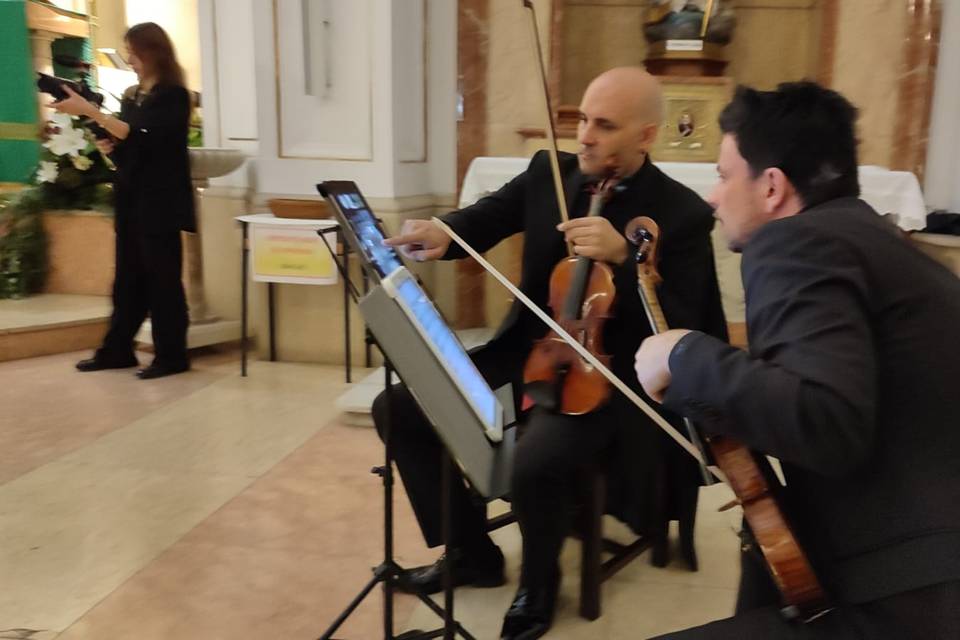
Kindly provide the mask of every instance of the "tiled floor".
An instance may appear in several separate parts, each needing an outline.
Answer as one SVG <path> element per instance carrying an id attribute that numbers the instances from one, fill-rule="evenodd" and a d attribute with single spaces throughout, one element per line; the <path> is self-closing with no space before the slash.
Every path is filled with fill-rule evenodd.
<path id="1" fill-rule="evenodd" d="M 567 539 L 561 558 L 563 577 L 554 629 L 546 637 L 570 640 L 620 640 L 645 638 L 726 617 L 732 614 L 736 593 L 738 540 L 734 531 L 739 519 L 739 511 L 717 512 L 717 507 L 726 504 L 733 497 L 727 487 L 718 485 L 702 491 L 697 526 L 697 547 L 701 569 L 695 573 L 688 571 L 679 559 L 662 570 L 651 566 L 647 555 L 640 556 L 602 586 L 602 617 L 591 622 L 579 617 L 580 547 L 575 539 Z M 463 589 L 456 592 L 455 607 L 457 619 L 479 639 L 497 639 L 503 617 L 517 589 L 521 541 L 518 529 L 514 526 L 495 532 L 493 537 L 507 556 L 509 583 L 495 590 Z M 432 628 L 437 626 L 436 619 L 426 606 L 418 605 L 406 628 Z M 606 535 L 625 542 L 633 540 L 626 527 L 607 516 L 604 525 Z"/>
<path id="2" fill-rule="evenodd" d="M 152 381 L 138 381 L 129 370 L 80 374 L 71 368 L 79 353 L 0 363 L 0 637 L 81 640 L 316 638 L 361 587 L 382 555 L 382 487 L 369 468 L 382 462 L 382 449 L 372 429 L 343 425 L 333 401 L 345 389 L 340 368 L 284 363 L 253 362 L 248 378 L 240 378 L 235 353 L 209 353 L 197 357 L 190 373 Z M 677 567 L 657 571 L 641 557 L 604 587 L 604 616 L 592 624 L 576 618 L 577 548 L 571 541 L 564 553 L 565 581 L 557 626 L 548 638 L 636 638 L 726 615 L 733 604 L 737 516 L 709 508 L 726 501 L 725 488 L 705 493 L 697 532 L 702 568 L 696 575 Z M 507 555 L 512 583 L 497 590 L 460 589 L 456 603 L 457 616 L 478 639 L 495 638 L 503 613 L 514 591 L 520 536 L 512 526 L 496 533 Z M 434 559 L 435 552 L 425 549 L 399 484 L 395 503 L 397 561 L 408 566 Z M 336 637 L 365 639 L 380 637 L 380 594 L 372 594 Z M 437 625 L 437 620 L 410 597 L 400 596 L 396 605 L 397 629 Z"/>

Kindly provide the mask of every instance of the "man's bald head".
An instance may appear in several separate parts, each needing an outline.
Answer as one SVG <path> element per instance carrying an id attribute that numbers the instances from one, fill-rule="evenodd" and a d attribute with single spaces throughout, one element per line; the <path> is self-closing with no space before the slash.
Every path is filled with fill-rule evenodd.
<path id="1" fill-rule="evenodd" d="M 609 99 L 614 102 L 623 104 L 625 108 L 636 114 L 643 124 L 661 124 L 664 110 L 662 89 L 658 80 L 643 68 L 630 66 L 613 68 L 597 76 L 588 86 L 584 94 L 584 100 L 595 94 Z"/>
<path id="2" fill-rule="evenodd" d="M 581 172 L 590 175 L 601 175 L 613 170 L 623 176 L 631 175 L 642 166 L 655 139 L 663 117 L 663 97 L 659 82 L 641 67 L 619 67 L 604 72 L 593 80 L 584 93 L 580 106 L 580 124 L 578 128 L 578 140 L 580 144 L 579 161 Z"/>

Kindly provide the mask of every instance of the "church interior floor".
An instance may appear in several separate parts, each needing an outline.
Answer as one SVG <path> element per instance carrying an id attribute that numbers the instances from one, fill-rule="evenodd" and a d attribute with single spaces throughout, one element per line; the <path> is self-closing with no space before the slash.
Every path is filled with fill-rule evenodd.
<path id="1" fill-rule="evenodd" d="M 383 449 L 372 428 L 343 424 L 333 400 L 346 389 L 341 367 L 252 361 L 248 377 L 240 378 L 237 352 L 208 351 L 196 357 L 190 373 L 149 381 L 136 380 L 132 369 L 81 374 L 72 367 L 87 351 L 0 363 L 0 629 L 0 637 L 37 640 L 286 639 L 317 638 L 366 581 L 382 554 L 382 486 L 369 469 L 382 462 Z M 563 554 L 564 577 L 558 616 L 551 638 L 639 638 L 730 615 L 735 595 L 738 512 L 715 510 L 731 497 L 725 486 L 702 491 L 697 533 L 700 572 L 690 573 L 677 562 L 658 570 L 642 555 L 603 586 L 603 617 L 591 623 L 576 617 L 580 548 L 570 539 Z M 514 524 L 494 534 L 507 555 L 509 584 L 496 590 L 459 589 L 455 603 L 457 617 L 478 640 L 496 638 L 502 616 L 515 592 L 519 561 L 519 534 Z M 395 546 L 398 563 L 407 566 L 433 561 L 437 552 L 424 548 L 400 482 L 396 488 Z M 382 638 L 380 593 L 376 592 L 350 617 L 336 638 Z M 398 595 L 395 604 L 396 630 L 438 627 L 438 619 L 411 596 Z M 609 518 L 605 528 L 625 536 Z"/>

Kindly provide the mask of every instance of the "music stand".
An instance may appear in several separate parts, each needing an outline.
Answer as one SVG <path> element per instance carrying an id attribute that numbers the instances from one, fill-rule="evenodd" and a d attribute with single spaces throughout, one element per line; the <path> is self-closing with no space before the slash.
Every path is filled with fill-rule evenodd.
<path id="1" fill-rule="evenodd" d="M 425 298 L 414 276 L 401 265 L 398 269 L 394 263 L 394 255 L 370 255 L 370 237 L 360 238 L 352 220 L 341 211 L 327 185 L 352 191 L 363 200 L 353 183 L 325 183 L 317 187 L 331 202 L 341 225 L 343 236 L 359 255 L 361 263 L 377 283 L 358 303 L 371 337 L 384 356 L 386 414 L 392 416 L 392 373 L 397 371 L 446 447 L 442 457 L 442 535 L 445 551 L 450 535 L 450 469 L 454 460 L 477 491 L 487 498 L 499 497 L 507 493 L 514 448 L 514 429 L 496 433 L 514 422 L 512 392 L 508 384 L 495 392 L 496 415 L 492 425 L 487 411 L 478 410 L 478 404 L 489 411 L 489 387 L 479 388 L 472 377 L 467 383 L 455 378 L 463 372 L 452 371 L 442 351 L 458 348 L 446 341 L 438 347 L 436 335 L 450 330 L 445 326 L 424 328 L 424 313 L 430 313 L 418 298 L 416 310 L 411 309 L 409 293 L 415 288 Z M 393 597 L 402 569 L 393 559 L 393 484 L 391 430 L 390 417 L 382 427 L 385 450 L 385 464 L 371 471 L 381 476 L 384 488 L 384 560 L 373 570 L 374 575 L 319 639 L 330 640 L 333 635 L 378 583 L 383 583 L 384 603 L 384 636 L 385 640 L 441 637 L 452 640 L 456 634 L 468 640 L 476 640 L 453 617 L 453 592 L 449 561 L 444 566 L 444 608 L 440 607 L 423 593 L 413 593 L 445 622 L 441 630 L 407 632 L 393 636 Z M 321 231 L 319 231 L 343 277 L 349 282 L 348 275 Z M 383 262 L 389 263 L 394 270 L 392 274 L 383 274 Z M 357 290 L 351 285 L 351 292 L 357 300 Z M 366 236 L 371 233 L 368 226 L 362 231 Z M 370 225 L 365 217 L 362 224 Z"/>

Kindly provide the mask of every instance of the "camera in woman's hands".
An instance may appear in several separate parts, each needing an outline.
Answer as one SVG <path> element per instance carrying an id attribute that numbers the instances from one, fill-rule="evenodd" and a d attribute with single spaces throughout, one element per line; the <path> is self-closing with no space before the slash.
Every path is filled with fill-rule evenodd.
<path id="1" fill-rule="evenodd" d="M 63 88 L 64 84 L 85 99 L 94 104 L 99 108 L 104 100 L 104 96 L 94 91 L 84 82 L 78 82 L 61 78 L 38 72 L 37 87 L 41 92 L 49 94 L 58 102 L 70 97 Z M 88 118 L 82 118 L 84 124 L 98 140 L 109 139 L 111 135 L 101 126 Z"/>
<path id="2" fill-rule="evenodd" d="M 66 100 L 69 96 L 63 88 L 64 84 L 85 99 L 98 106 L 102 106 L 104 99 L 103 95 L 94 91 L 84 83 L 52 76 L 38 71 L 37 87 L 41 92 L 49 94 L 57 101 Z"/>

